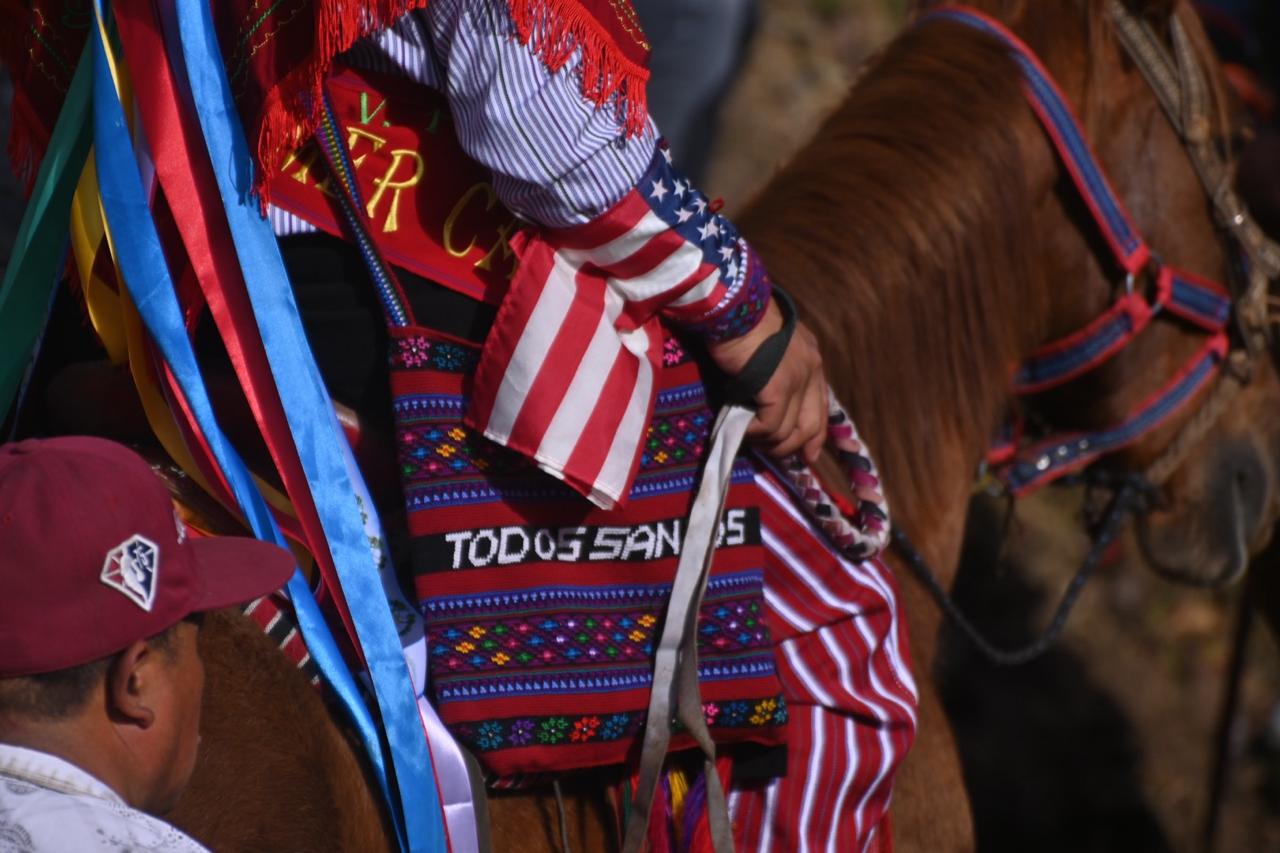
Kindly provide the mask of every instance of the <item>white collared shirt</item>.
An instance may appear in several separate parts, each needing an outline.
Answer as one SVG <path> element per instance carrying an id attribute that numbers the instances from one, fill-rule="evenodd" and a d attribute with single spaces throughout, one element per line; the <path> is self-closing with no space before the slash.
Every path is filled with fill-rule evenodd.
<path id="1" fill-rule="evenodd" d="M 94 851 L 164 851 L 168 853 L 210 853 L 205 848 L 174 827 L 130 807 L 110 788 L 78 767 L 54 755 L 0 743 L 0 853 L 90 853 Z"/>

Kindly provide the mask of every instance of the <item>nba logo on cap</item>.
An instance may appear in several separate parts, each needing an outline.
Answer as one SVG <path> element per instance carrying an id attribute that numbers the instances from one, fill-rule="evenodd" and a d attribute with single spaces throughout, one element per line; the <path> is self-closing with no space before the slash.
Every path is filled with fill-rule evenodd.
<path id="1" fill-rule="evenodd" d="M 155 599 L 159 549 L 157 545 L 141 535 L 135 534 L 108 552 L 101 575 L 102 582 L 122 593 L 144 610 L 149 612 Z"/>

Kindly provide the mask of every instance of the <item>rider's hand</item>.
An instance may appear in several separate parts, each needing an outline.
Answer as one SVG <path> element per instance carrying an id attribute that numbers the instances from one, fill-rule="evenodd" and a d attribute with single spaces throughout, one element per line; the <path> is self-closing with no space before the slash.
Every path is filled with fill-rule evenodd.
<path id="1" fill-rule="evenodd" d="M 827 393 L 822 361 L 814 335 L 804 324 L 799 322 L 776 371 L 755 399 L 758 414 L 747 432 L 749 437 L 766 446 L 770 455 L 780 458 L 801 451 L 805 461 L 811 463 L 817 459 L 825 440 L 827 415 Z M 783 326 L 783 318 L 775 300 L 771 301 L 757 326 L 744 336 L 709 346 L 710 355 L 719 368 L 732 377 L 740 373 L 761 343 Z"/>

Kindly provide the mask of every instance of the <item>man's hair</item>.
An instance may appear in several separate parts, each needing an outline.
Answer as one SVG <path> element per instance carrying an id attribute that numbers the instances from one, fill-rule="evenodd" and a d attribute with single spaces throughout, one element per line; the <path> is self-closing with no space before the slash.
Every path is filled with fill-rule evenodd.
<path id="1" fill-rule="evenodd" d="M 97 685 L 104 679 L 118 653 L 91 662 L 51 672 L 0 679 L 0 717 L 9 716 L 46 719 L 58 719 L 70 716 L 83 709 Z M 176 624 L 148 639 L 148 643 L 171 661 L 176 657 L 176 647 L 173 640 Z"/>

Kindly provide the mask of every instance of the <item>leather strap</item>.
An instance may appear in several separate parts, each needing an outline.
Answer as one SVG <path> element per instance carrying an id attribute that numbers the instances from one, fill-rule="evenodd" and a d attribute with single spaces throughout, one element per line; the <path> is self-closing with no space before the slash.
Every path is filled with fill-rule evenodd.
<path id="1" fill-rule="evenodd" d="M 654 672 L 640 762 L 639 776 L 625 830 L 623 853 L 640 853 L 644 848 L 649 820 L 672 732 L 672 710 L 703 752 L 709 823 L 715 853 L 728 853 L 734 849 L 724 792 L 715 765 L 715 748 L 703 714 L 697 667 L 697 619 L 706 586 L 719 523 L 728 491 L 734 460 L 755 412 L 740 405 L 723 406 L 713 428 L 710 445 L 690 517 L 654 659 Z"/>
<path id="2" fill-rule="evenodd" d="M 1110 0 L 1108 10 L 1118 37 L 1157 96 L 1169 121 L 1183 140 L 1190 159 L 1210 199 L 1218 225 L 1234 237 L 1249 260 L 1244 292 L 1235 293 L 1242 335 L 1251 356 L 1259 355 L 1267 346 L 1267 287 L 1270 281 L 1280 277 L 1280 247 L 1260 230 L 1236 192 L 1229 163 L 1217 148 L 1212 136 L 1211 92 L 1191 39 L 1177 15 L 1171 18 L 1169 28 L 1173 47 L 1172 56 L 1161 38 L 1147 21 L 1131 13 L 1120 0 Z"/>
<path id="3" fill-rule="evenodd" d="M 771 297 L 776 301 L 783 316 L 783 327 L 760 344 L 740 373 L 724 382 L 721 388 L 725 400 L 730 403 L 745 405 L 751 404 L 768 383 L 779 366 L 796 328 L 797 312 L 795 304 L 787 293 L 774 284 Z"/>

